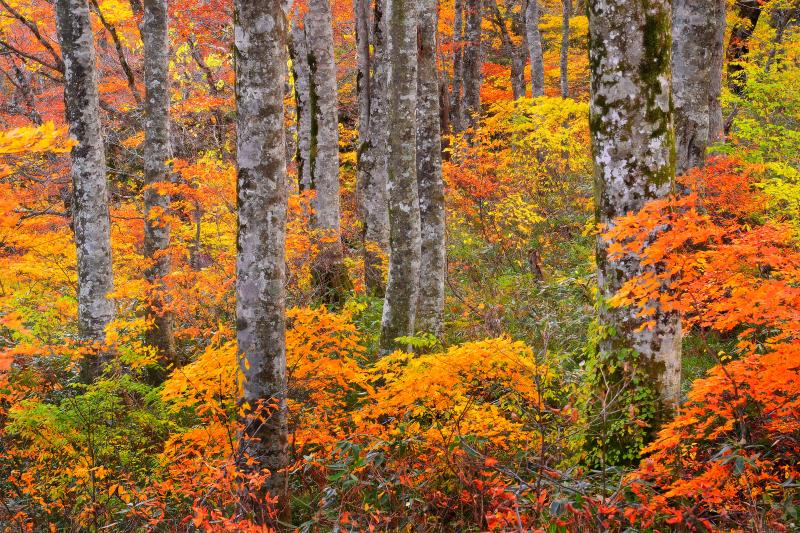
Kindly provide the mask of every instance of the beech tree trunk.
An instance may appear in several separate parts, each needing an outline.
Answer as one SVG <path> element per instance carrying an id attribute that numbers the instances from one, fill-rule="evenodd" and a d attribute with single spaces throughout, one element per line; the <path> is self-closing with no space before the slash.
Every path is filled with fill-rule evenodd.
<path id="1" fill-rule="evenodd" d="M 596 187 L 596 210 L 598 223 L 612 224 L 615 217 L 639 210 L 648 200 L 667 196 L 673 187 L 675 150 L 673 133 L 670 82 L 670 2 L 666 0 L 596 0 L 589 5 L 591 89 L 590 119 Z M 599 350 L 608 357 L 628 357 L 629 350 L 638 353 L 637 364 L 652 380 L 659 395 L 662 410 L 655 416 L 662 421 L 678 404 L 680 393 L 681 358 L 681 330 L 679 317 L 674 314 L 660 311 L 658 302 L 653 300 L 655 326 L 641 329 L 645 319 L 638 316 L 639 310 L 634 308 L 601 306 L 599 324 L 615 332 L 600 341 Z M 597 247 L 598 282 L 601 300 L 608 301 L 626 281 L 640 275 L 645 269 L 635 259 L 611 260 L 608 256 L 609 243 L 599 237 Z"/>
<path id="2" fill-rule="evenodd" d="M 266 522 L 262 500 L 267 494 L 278 498 L 278 505 L 285 514 L 288 509 L 287 476 L 284 470 L 288 461 L 287 446 L 285 310 L 285 242 L 287 199 L 283 97 L 286 66 L 286 30 L 281 0 L 235 0 L 235 49 L 237 120 L 237 194 L 238 214 L 236 304 L 238 359 L 243 378 L 240 404 L 243 410 L 243 433 L 240 437 L 240 467 L 247 471 L 269 470 L 269 475 L 261 487 L 243 487 L 242 504 L 260 522 Z"/>
<path id="3" fill-rule="evenodd" d="M 417 97 L 418 103 L 416 143 L 417 176 L 421 230 L 421 258 L 417 312 L 416 329 L 440 336 L 443 329 L 443 319 L 446 266 L 444 185 L 442 177 L 440 109 L 439 104 L 439 82 L 436 58 L 438 17 L 436 0 L 418 0 L 418 74 Z"/>
<path id="4" fill-rule="evenodd" d="M 77 142 L 71 152 L 71 173 L 73 185 L 73 220 L 77 257 L 77 291 L 79 332 L 83 340 L 101 342 L 105 339 L 105 326 L 115 317 L 114 304 L 107 296 L 113 289 L 113 279 L 109 208 L 104 144 L 101 131 L 99 101 L 95 65 L 94 39 L 86 0 L 57 0 L 55 6 L 58 34 L 65 66 L 65 80 L 64 99 L 70 134 Z M 90 380 L 99 373 L 99 359 L 88 357 L 84 364 L 83 374 L 84 380 Z"/>
<path id="5" fill-rule="evenodd" d="M 515 100 L 526 96 L 526 87 L 524 73 L 527 52 L 522 47 L 513 47 L 511 58 L 512 62 L 511 69 L 512 95 Z"/>
<path id="6" fill-rule="evenodd" d="M 746 84 L 744 68 L 741 63 L 746 57 L 749 52 L 751 38 L 760 17 L 762 9 L 760 0 L 739 0 L 734 4 L 738 15 L 743 21 L 736 25 L 732 29 L 726 56 L 728 80 L 729 87 L 734 94 L 741 95 Z"/>
<path id="7" fill-rule="evenodd" d="M 451 123 L 453 131 L 457 133 L 462 131 L 465 127 L 463 94 L 464 84 L 464 51 L 466 45 L 464 31 L 464 13 L 465 9 L 464 4 L 465 0 L 455 0 L 454 9 L 454 22 L 453 39 L 455 44 L 455 48 L 453 56 L 453 82 L 451 99 Z"/>
<path id="8" fill-rule="evenodd" d="M 452 130 L 450 120 L 451 107 L 450 98 L 449 85 L 446 74 L 444 79 L 440 80 L 439 93 L 440 120 L 441 128 L 442 156 L 443 160 L 449 160 L 449 136 Z"/>
<path id="9" fill-rule="evenodd" d="M 364 275 L 367 294 L 374 297 L 384 297 L 386 284 L 383 273 L 385 260 L 389 250 L 389 222 L 387 189 L 388 177 L 387 159 L 388 155 L 388 109 L 389 41 L 387 37 L 385 0 L 375 0 L 373 35 L 373 56 L 369 57 L 368 14 L 368 0 L 358 0 L 357 23 L 360 29 L 357 33 L 358 65 L 364 65 L 363 75 L 359 75 L 360 124 L 359 128 L 360 144 L 358 152 L 358 195 L 363 227 L 364 257 Z M 371 63 L 372 69 L 371 77 L 368 68 Z"/>
<path id="10" fill-rule="evenodd" d="M 560 54 L 560 80 L 561 96 L 565 99 L 569 97 L 568 63 L 569 53 L 570 27 L 570 22 L 572 7 L 571 0 L 562 0 L 562 38 Z"/>
<path id="11" fill-rule="evenodd" d="M 144 194 L 144 254 L 150 265 L 145 272 L 146 279 L 153 287 L 150 297 L 151 301 L 148 314 L 153 319 L 153 326 L 147 335 L 148 343 L 175 363 L 176 349 L 172 328 L 173 316 L 163 309 L 167 297 L 163 279 L 170 272 L 170 258 L 166 252 L 170 241 L 170 228 L 164 218 L 170 206 L 170 196 L 158 193 L 157 184 L 171 181 L 167 162 L 170 157 L 169 65 L 168 17 L 166 0 L 144 0 L 144 13 L 140 29 L 144 47 L 144 79 L 145 83 L 144 120 L 144 180 L 146 187 Z"/>
<path id="12" fill-rule="evenodd" d="M 331 7 L 329 0 L 309 0 L 304 26 L 310 83 L 308 110 L 310 126 L 308 158 L 302 166 L 309 167 L 311 186 L 315 192 L 312 204 L 314 211 L 312 226 L 320 232 L 319 251 L 312 265 L 312 274 L 317 295 L 325 304 L 341 306 L 346 298 L 346 294 L 351 287 L 344 261 L 340 225 L 339 168 L 338 104 L 336 68 L 335 64 Z"/>
<path id="13" fill-rule="evenodd" d="M 482 23 L 483 17 L 482 0 L 464 0 L 465 34 L 465 44 L 463 48 L 463 62 L 464 92 L 461 111 L 462 129 L 473 127 L 477 125 L 481 109 L 480 90 L 482 82 Z"/>
<path id="14" fill-rule="evenodd" d="M 714 28 L 714 40 L 711 48 L 710 61 L 709 100 L 709 144 L 724 140 L 724 118 L 722 113 L 721 98 L 722 79 L 724 67 L 724 60 L 725 56 L 724 47 L 726 24 L 727 0 L 713 0 L 713 17 L 711 21 Z"/>
<path id="15" fill-rule="evenodd" d="M 298 11 L 296 9 L 294 22 L 291 31 L 289 43 L 289 49 L 292 61 L 292 73 L 294 80 L 296 115 L 297 147 L 296 158 L 298 178 L 298 187 L 301 192 L 313 189 L 313 184 L 310 161 L 311 157 L 311 124 L 313 115 L 310 102 L 311 94 L 311 81 L 310 70 L 308 61 L 309 55 L 304 27 Z"/>
<path id="16" fill-rule="evenodd" d="M 357 160 L 356 205 L 358 215 L 363 227 L 365 213 L 364 208 L 366 197 L 364 171 L 362 167 L 362 153 L 368 140 L 370 113 L 371 90 L 370 86 L 372 58 L 371 52 L 370 23 L 370 0 L 353 0 L 355 29 L 357 70 L 356 75 L 356 88 L 358 107 L 358 137 Z"/>
<path id="17" fill-rule="evenodd" d="M 529 51 L 531 70 L 531 77 L 532 97 L 544 96 L 544 77 L 543 54 L 541 36 L 539 28 L 539 11 L 538 0 L 528 0 L 526 11 L 526 34 Z"/>
<path id="18" fill-rule="evenodd" d="M 391 69 L 389 88 L 389 126 L 388 188 L 390 231 L 390 251 L 389 272 L 382 319 L 380 344 L 382 351 L 388 352 L 398 347 L 396 337 L 414 335 L 420 266 L 420 215 L 417 184 L 416 159 L 417 58 L 417 31 L 416 26 L 417 10 L 414 0 L 392 0 L 388 25 L 391 45 Z"/>
<path id="19" fill-rule="evenodd" d="M 505 53 L 508 57 L 511 63 L 511 82 L 513 99 L 517 99 L 525 96 L 526 91 L 524 75 L 524 69 L 526 61 L 527 52 L 524 42 L 520 45 L 515 45 L 506 23 L 511 22 L 512 31 L 519 32 L 523 25 L 521 20 L 521 14 L 514 12 L 514 3 L 506 6 L 506 16 L 504 17 L 500 10 L 496 0 L 488 0 L 488 6 L 491 12 L 492 19 L 498 29 Z"/>
<path id="20" fill-rule="evenodd" d="M 515 98 L 521 98 L 526 96 L 525 68 L 528 58 L 528 48 L 526 44 L 526 31 L 524 7 L 524 0 L 521 0 L 512 2 L 510 17 L 512 32 L 521 38 L 519 44 L 513 46 L 512 65 L 512 90 Z"/>
<path id="21" fill-rule="evenodd" d="M 716 34 L 715 21 L 715 6 L 708 0 L 673 0 L 672 53 L 672 84 L 674 107 L 674 125 L 676 145 L 676 174 L 681 175 L 691 168 L 704 166 L 709 139 L 710 101 L 710 91 L 712 72 L 713 52 Z"/>

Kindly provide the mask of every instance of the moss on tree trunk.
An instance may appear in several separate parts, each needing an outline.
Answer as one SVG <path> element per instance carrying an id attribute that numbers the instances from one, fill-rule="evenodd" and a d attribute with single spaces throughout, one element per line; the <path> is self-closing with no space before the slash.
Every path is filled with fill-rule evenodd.
<path id="1" fill-rule="evenodd" d="M 673 188 L 675 172 L 675 143 L 672 120 L 673 112 L 671 93 L 671 23 L 670 2 L 666 0 L 599 0 L 590 4 L 590 51 L 591 85 L 590 128 L 592 137 L 595 181 L 596 218 L 599 223 L 612 224 L 616 217 L 638 210 L 649 200 L 666 196 Z M 600 306 L 595 368 L 595 385 L 619 391 L 629 388 L 654 391 L 655 405 L 645 417 L 653 424 L 668 417 L 677 405 L 679 399 L 681 330 L 679 316 L 658 310 L 658 301 L 650 302 L 656 310 L 651 328 L 643 327 L 645 320 L 638 316 L 639 310 L 625 307 L 609 307 L 606 302 L 627 282 L 646 271 L 634 256 L 612 260 L 608 255 L 609 243 L 599 236 L 596 253 Z M 621 402 L 624 397 L 636 402 L 637 395 L 623 394 L 609 395 Z M 627 407 L 616 405 L 613 410 L 625 418 Z M 620 446 L 635 446 L 635 442 L 624 443 Z M 597 391 L 599 397 L 607 391 Z"/>

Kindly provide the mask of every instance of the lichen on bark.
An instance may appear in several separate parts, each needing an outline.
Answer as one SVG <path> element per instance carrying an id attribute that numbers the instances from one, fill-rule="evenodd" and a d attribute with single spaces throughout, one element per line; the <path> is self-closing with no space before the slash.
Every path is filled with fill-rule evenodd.
<path id="1" fill-rule="evenodd" d="M 462 61 L 464 94 L 461 104 L 460 119 L 462 128 L 473 128 L 477 126 L 481 110 L 481 99 L 480 90 L 482 83 L 482 38 L 483 0 L 463 0 L 464 8 L 465 29 Z"/>
<path id="2" fill-rule="evenodd" d="M 93 34 L 86 0 L 57 0 L 55 7 L 57 28 L 65 67 L 64 100 L 70 136 L 78 142 L 71 152 L 71 172 L 73 188 L 73 223 L 77 257 L 77 291 L 79 332 L 83 340 L 101 342 L 105 339 L 105 327 L 114 317 L 114 305 L 107 295 L 113 291 L 113 279 L 107 180 L 104 143 L 102 138 Z M 98 374 L 103 357 L 88 357 L 83 366 L 83 379 L 88 381 Z"/>
<path id="3" fill-rule="evenodd" d="M 594 162 L 597 222 L 611 225 L 616 217 L 638 210 L 649 200 L 666 196 L 673 190 L 675 170 L 675 144 L 672 120 L 673 113 L 671 93 L 671 25 L 670 2 L 666 0 L 599 0 L 589 4 L 591 87 L 590 123 Z M 636 258 L 612 259 L 608 257 L 608 243 L 600 236 L 597 242 L 597 267 L 600 304 L 599 322 L 602 328 L 615 333 L 600 338 L 598 347 L 600 360 L 621 352 L 635 354 L 633 363 L 652 377 L 651 385 L 659 394 L 658 417 L 663 417 L 676 408 L 679 399 L 681 330 L 679 317 L 672 313 L 660 311 L 656 300 L 651 305 L 656 309 L 653 328 L 643 327 L 644 319 L 638 316 L 638 308 L 610 307 L 604 304 L 627 282 L 645 271 Z"/>
<path id="4" fill-rule="evenodd" d="M 384 259 L 389 251 L 389 223 L 387 187 L 388 177 L 388 113 L 389 37 L 387 33 L 386 0 L 376 0 L 374 6 L 374 18 L 372 32 L 372 57 L 369 53 L 370 47 L 367 19 L 368 7 L 364 4 L 368 0 L 358 0 L 358 59 L 363 66 L 359 79 L 360 118 L 359 129 L 358 172 L 357 195 L 362 226 L 365 287 L 368 295 L 375 297 L 383 297 L 385 293 Z"/>
<path id="5" fill-rule="evenodd" d="M 416 329 L 439 336 L 442 332 L 445 291 L 446 264 L 445 227 L 445 196 L 442 176 L 440 111 L 439 106 L 439 82 L 436 61 L 437 39 L 437 13 L 435 0 L 418 0 L 418 102 L 417 125 L 417 175 L 421 230 L 421 259 Z"/>
<path id="6" fill-rule="evenodd" d="M 710 58 L 709 101 L 709 144 L 715 143 L 724 139 L 724 120 L 722 112 L 721 99 L 722 79 L 725 54 L 724 48 L 726 24 L 727 0 L 713 0 L 713 17 L 712 22 L 714 29 L 714 38 Z"/>
<path id="7" fill-rule="evenodd" d="M 167 163 L 171 156 L 170 136 L 168 11 L 166 0 L 145 0 L 143 4 L 144 12 L 140 28 L 144 49 L 144 76 L 145 80 L 144 121 L 144 180 L 146 187 L 144 194 L 144 236 L 143 243 L 144 255 L 150 264 L 145 273 L 145 277 L 152 286 L 148 314 L 154 324 L 147 333 L 147 342 L 166 357 L 169 363 L 177 364 L 175 342 L 172 330 L 173 315 L 164 309 L 167 299 L 164 277 L 170 272 L 170 258 L 167 251 L 170 240 L 170 228 L 165 218 L 170 207 L 170 196 L 159 192 L 159 185 L 171 181 L 171 173 Z"/>
<path id="8" fill-rule="evenodd" d="M 409 0 L 392 0 L 388 25 L 391 44 L 391 65 L 389 85 L 389 133 L 388 184 L 390 235 L 390 249 L 389 272 L 382 319 L 380 344 L 383 352 L 388 352 L 398 347 L 395 338 L 414 335 L 420 264 L 420 218 L 416 166 L 417 51 L 416 4 Z"/>
<path id="9" fill-rule="evenodd" d="M 532 97 L 544 96 L 544 73 L 543 50 L 540 29 L 539 30 L 540 16 L 540 12 L 538 0 L 527 0 L 526 13 L 526 41 L 529 49 L 529 53 L 531 69 L 531 77 Z"/>
<path id="10" fill-rule="evenodd" d="M 314 190 L 312 226 L 319 234 L 317 255 L 313 258 L 312 275 L 317 299 L 329 305 L 340 305 L 344 303 L 351 285 L 344 262 L 340 225 L 338 104 L 336 68 L 334 57 L 333 19 L 329 0 L 310 0 L 302 22 L 308 70 L 308 104 L 298 110 L 309 115 L 307 120 L 298 120 L 298 127 L 309 126 L 307 160 L 303 164 L 304 171 L 308 166 L 310 186 Z"/>
<path id="11" fill-rule="evenodd" d="M 238 358 L 242 381 L 240 402 L 243 430 L 239 440 L 241 467 L 246 471 L 265 470 L 270 473 L 261 487 L 244 487 L 241 502 L 245 510 L 256 520 L 263 523 L 269 521 L 262 504 L 266 495 L 274 496 L 283 517 L 289 510 L 287 482 L 288 443 L 285 326 L 285 240 L 287 200 L 284 119 L 284 85 L 286 65 L 286 16 L 282 9 L 283 0 L 234 0 L 234 53 L 236 76 L 237 134 L 237 196 L 238 218 L 236 280 L 236 313 Z"/>
<path id="12" fill-rule="evenodd" d="M 691 168 L 701 166 L 705 163 L 706 150 L 709 143 L 710 109 L 710 95 L 712 71 L 712 57 L 716 34 L 714 1 L 704 0 L 673 0 L 672 58 L 673 90 L 675 106 L 676 172 L 679 176 Z"/>

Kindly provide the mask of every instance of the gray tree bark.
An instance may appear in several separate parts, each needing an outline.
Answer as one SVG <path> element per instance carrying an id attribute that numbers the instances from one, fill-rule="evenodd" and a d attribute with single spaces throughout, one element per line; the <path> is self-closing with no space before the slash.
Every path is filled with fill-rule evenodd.
<path id="1" fill-rule="evenodd" d="M 445 290 L 446 264 L 444 184 L 442 177 L 440 108 L 439 110 L 439 83 L 436 57 L 437 51 L 437 27 L 438 21 L 436 0 L 418 0 L 418 32 L 417 137 L 417 178 L 421 227 L 421 258 L 417 312 L 416 329 L 440 336 L 443 330 L 443 317 Z"/>
<path id="2" fill-rule="evenodd" d="M 451 99 L 451 117 L 450 121 L 454 132 L 461 132 L 465 128 L 463 95 L 464 85 L 464 51 L 465 45 L 464 24 L 465 0 L 455 0 L 454 9 L 454 22 L 453 39 L 456 45 L 453 57 L 453 81 Z"/>
<path id="3" fill-rule="evenodd" d="M 714 41 L 711 49 L 709 91 L 709 144 L 724 140 L 724 120 L 721 103 L 722 76 L 723 76 L 725 52 L 724 47 L 726 23 L 727 0 L 713 0 L 713 16 L 712 21 L 714 28 Z"/>
<path id="4" fill-rule="evenodd" d="M 512 32 L 521 37 L 521 42 L 513 47 L 512 62 L 512 90 L 515 98 L 521 98 L 526 96 L 526 88 L 524 71 L 528 58 L 528 53 L 524 6 L 524 0 L 518 0 L 511 3 L 511 8 L 510 19 Z"/>
<path id="5" fill-rule="evenodd" d="M 294 21 L 290 35 L 289 46 L 292 62 L 292 72 L 294 80 L 296 115 L 297 147 L 296 159 L 297 165 L 299 191 L 313 190 L 313 184 L 310 161 L 311 157 L 311 124 L 313 115 L 310 102 L 311 90 L 310 86 L 311 82 L 310 70 L 308 61 L 309 53 L 303 24 L 298 20 L 300 15 L 297 9 L 294 15 Z"/>
<path id="6" fill-rule="evenodd" d="M 669 195 L 673 185 L 675 152 L 672 119 L 670 81 L 670 2 L 666 0 L 596 0 L 589 5 L 591 89 L 590 119 L 596 188 L 596 210 L 598 222 L 612 225 L 615 217 L 639 210 L 648 200 Z M 681 359 L 681 330 L 679 317 L 674 314 L 660 311 L 658 302 L 653 300 L 655 327 L 639 329 L 645 319 L 638 317 L 638 308 L 601 306 L 599 325 L 614 329 L 614 334 L 600 341 L 601 354 L 624 354 L 631 349 L 639 354 L 638 363 L 651 378 L 660 396 L 664 417 L 678 405 L 680 391 Z M 611 260 L 608 256 L 608 243 L 599 236 L 597 246 L 598 283 L 601 299 L 605 301 L 612 297 L 626 281 L 640 275 L 645 269 L 635 259 Z"/>
<path id="7" fill-rule="evenodd" d="M 64 94 L 66 113 L 70 134 L 78 143 L 71 151 L 71 173 L 73 185 L 73 220 L 77 257 L 77 289 L 79 330 L 82 338 L 89 341 L 103 342 L 105 336 L 104 327 L 115 317 L 114 304 L 107 296 L 113 289 L 113 279 L 109 208 L 104 145 L 101 131 L 99 101 L 95 65 L 94 39 L 86 0 L 57 0 L 55 7 L 58 33 L 65 66 L 65 85 Z M 87 359 L 84 365 L 84 379 L 89 380 L 98 374 L 97 360 Z"/>
<path id="8" fill-rule="evenodd" d="M 539 28 L 539 22 L 540 16 L 539 11 L 538 0 L 528 0 L 526 11 L 526 29 L 531 68 L 531 77 L 532 97 L 544 96 L 544 77 L 543 54 L 541 36 Z"/>
<path id="9" fill-rule="evenodd" d="M 511 34 L 506 25 L 509 21 L 513 30 L 519 32 L 523 25 L 521 13 L 514 11 L 514 4 L 506 5 L 506 16 L 504 17 L 500 10 L 496 0 L 488 0 L 488 6 L 491 12 L 493 21 L 498 29 L 503 47 L 511 62 L 511 75 L 512 95 L 515 100 L 525 96 L 526 90 L 524 76 L 524 69 L 526 61 L 527 51 L 523 41 L 521 46 L 514 44 Z"/>
<path id="10" fill-rule="evenodd" d="M 570 20 L 572 8 L 571 0 L 562 0 L 562 29 L 561 36 L 562 38 L 560 54 L 560 80 L 561 96 L 565 99 L 569 97 L 568 63 L 569 53 L 570 27 Z"/>
<path id="11" fill-rule="evenodd" d="M 145 278 L 155 287 L 150 296 L 151 302 L 148 313 L 155 323 L 147 335 L 148 342 L 175 363 L 176 349 L 172 328 L 173 318 L 171 313 L 164 311 L 163 306 L 166 302 L 164 278 L 170 271 L 170 259 L 166 252 L 170 241 L 170 227 L 159 214 L 165 215 L 170 207 L 169 195 L 160 194 L 155 188 L 155 184 L 171 181 L 170 173 L 167 162 L 170 157 L 169 64 L 168 17 L 166 0 L 144 0 L 144 13 L 140 29 L 144 47 L 144 79 L 145 83 L 144 120 L 144 181 L 147 188 L 144 193 L 144 255 L 151 264 L 145 271 Z"/>
<path id="12" fill-rule="evenodd" d="M 368 140 L 370 113 L 371 87 L 370 86 L 372 57 L 371 53 L 370 24 L 370 5 L 369 0 L 354 0 L 354 9 L 357 69 L 356 74 L 356 87 L 358 107 L 358 136 L 357 161 L 356 204 L 359 220 L 363 223 L 365 214 L 364 209 L 364 203 L 366 199 L 366 193 L 364 189 L 365 174 L 362 165 L 362 152 Z"/>
<path id="13" fill-rule="evenodd" d="M 417 50 L 416 7 L 414 0 L 392 0 L 388 24 L 391 46 L 390 50 L 391 64 L 389 90 L 389 123 L 388 194 L 389 199 L 390 245 L 389 273 L 382 318 L 380 344 L 382 351 L 387 352 L 398 347 L 395 338 L 414 334 L 420 267 L 420 216 L 416 169 Z"/>
<path id="14" fill-rule="evenodd" d="M 240 439 L 240 467 L 246 470 L 268 470 L 270 474 L 260 488 L 243 488 L 242 503 L 259 521 L 266 521 L 259 503 L 267 493 L 279 499 L 278 504 L 284 511 L 288 510 L 287 477 L 284 470 L 288 461 L 287 445 L 285 311 L 285 242 L 287 199 L 283 97 L 286 66 L 286 16 L 282 9 L 282 0 L 235 0 L 234 53 L 236 67 L 238 228 L 237 245 L 236 316 L 239 367 L 243 375 L 241 403 L 243 410 L 243 433 Z"/>
<path id="15" fill-rule="evenodd" d="M 526 87 L 524 74 L 527 52 L 523 47 L 512 47 L 511 59 L 512 63 L 511 67 L 512 95 L 514 99 L 522 98 L 526 96 Z"/>
<path id="16" fill-rule="evenodd" d="M 710 89 L 712 74 L 712 55 L 716 33 L 714 4 L 708 0 L 673 0 L 672 53 L 672 84 L 674 108 L 674 126 L 676 142 L 676 174 L 681 175 L 691 168 L 704 166 L 709 137 L 710 103 Z"/>
<path id="17" fill-rule="evenodd" d="M 483 10 L 482 6 L 483 0 L 464 0 L 465 34 L 465 44 L 463 48 L 463 76 L 464 92 L 461 104 L 461 112 L 462 128 L 476 127 L 479 119 L 481 109 L 480 90 L 482 82 L 482 30 Z"/>
<path id="18" fill-rule="evenodd" d="M 363 227 L 364 259 L 364 275 L 367 294 L 374 297 L 384 297 L 386 284 L 383 273 L 384 258 L 389 252 L 389 224 L 387 184 L 388 180 L 388 109 L 389 43 L 386 24 L 386 0 L 375 0 L 373 35 L 373 56 L 369 58 L 368 13 L 368 0 L 357 0 L 360 4 L 357 13 L 361 30 L 357 32 L 359 65 L 372 65 L 371 77 L 367 67 L 359 80 L 360 122 L 359 128 L 360 144 L 358 152 L 358 195 Z"/>
<path id="19" fill-rule="evenodd" d="M 309 91 L 308 111 L 310 127 L 308 160 L 304 161 L 303 167 L 309 167 L 311 187 L 315 192 L 312 204 L 314 211 L 312 226 L 321 232 L 319 251 L 312 265 L 312 273 L 316 294 L 325 304 L 336 305 L 343 304 L 348 291 L 351 287 L 344 261 L 340 225 L 338 103 L 336 69 L 335 65 L 331 6 L 329 0 L 309 0 L 307 13 L 304 18 L 305 45 L 308 53 Z"/>

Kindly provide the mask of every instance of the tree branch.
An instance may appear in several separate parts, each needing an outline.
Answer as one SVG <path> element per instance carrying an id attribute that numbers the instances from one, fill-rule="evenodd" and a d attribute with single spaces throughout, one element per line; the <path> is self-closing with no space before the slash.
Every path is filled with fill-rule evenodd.
<path id="1" fill-rule="evenodd" d="M 56 52 L 52 46 L 41 34 L 36 23 L 29 20 L 10 6 L 5 0 L 0 0 L 0 5 L 14 17 L 17 19 L 30 30 L 41 44 L 50 54 L 54 59 L 56 67 L 53 69 L 63 73 L 64 71 L 64 64 L 60 54 Z"/>
<path id="2" fill-rule="evenodd" d="M 110 35 L 114 43 L 116 50 L 119 62 L 124 72 L 128 85 L 137 105 L 141 105 L 141 97 L 136 87 L 134 74 L 124 54 L 124 48 L 115 27 L 109 23 L 104 16 L 98 4 L 97 0 L 91 0 L 91 5 L 104 27 Z"/>

